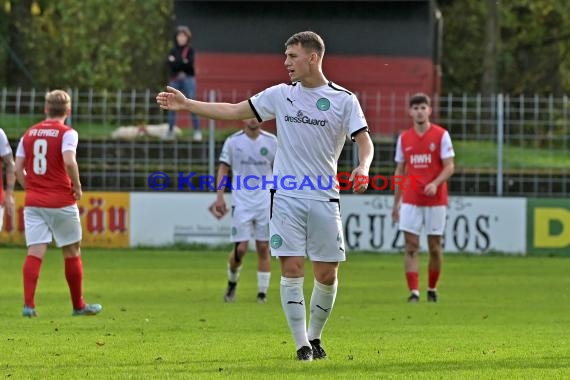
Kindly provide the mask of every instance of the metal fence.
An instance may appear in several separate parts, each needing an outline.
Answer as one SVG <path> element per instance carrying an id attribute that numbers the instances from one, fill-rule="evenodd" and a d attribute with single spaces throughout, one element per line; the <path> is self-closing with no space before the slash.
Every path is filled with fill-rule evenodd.
<path id="1" fill-rule="evenodd" d="M 456 149 L 456 174 L 450 179 L 450 187 L 453 194 L 474 195 L 541 196 L 569 196 L 570 165 L 568 107 L 568 96 L 512 96 L 499 94 L 494 96 L 448 94 L 433 97 L 434 112 L 431 119 L 449 130 Z M 151 90 L 83 91 L 69 89 L 72 99 L 72 117 L 70 121 L 80 134 L 79 158 L 83 181 L 88 190 L 150 191 L 147 182 L 148 174 L 160 170 L 175 177 L 180 173 L 192 172 L 214 174 L 215 162 L 226 133 L 206 134 L 206 141 L 194 143 L 188 130 L 175 142 L 166 141 L 143 134 L 131 140 L 113 139 L 110 134 L 120 126 L 141 126 L 166 123 L 166 113 L 157 106 L 154 99 L 156 92 Z M 372 172 L 379 174 L 389 174 L 393 171 L 394 144 L 398 131 L 411 125 L 406 109 L 409 95 L 371 93 L 358 93 L 359 98 L 376 142 L 376 151 Z M 15 147 L 18 138 L 30 125 L 43 119 L 44 91 L 3 88 L 0 93 L 0 127 L 6 132 Z M 233 92 L 205 91 L 199 94 L 199 100 L 238 102 L 252 96 L 253 92 Z M 357 156 L 353 145 L 348 141 L 339 160 L 339 167 L 346 169 L 352 167 Z M 239 127 L 240 123 L 201 120 L 203 129 L 210 132 Z M 186 127 L 189 121 L 178 117 L 180 126 Z M 274 124 L 270 123 L 266 126 L 272 131 Z"/>

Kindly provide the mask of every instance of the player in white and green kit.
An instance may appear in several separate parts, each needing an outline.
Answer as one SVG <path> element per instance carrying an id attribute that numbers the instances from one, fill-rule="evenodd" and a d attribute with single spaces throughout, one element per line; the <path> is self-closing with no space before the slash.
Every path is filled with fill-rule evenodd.
<path id="1" fill-rule="evenodd" d="M 287 39 L 284 64 L 292 83 L 273 86 L 238 104 L 200 102 L 185 98 L 183 94 L 171 87 L 157 95 L 157 102 L 164 109 L 189 111 L 205 117 L 224 120 L 247 119 L 255 116 L 259 121 L 276 119 L 278 146 L 273 169 L 274 176 L 278 178 L 289 176 L 295 180 L 298 186 L 283 188 L 281 181 L 277 181 L 272 198 L 270 229 L 271 254 L 281 259 L 281 302 L 295 342 L 299 361 L 326 358 L 321 342 L 322 330 L 332 310 L 337 292 L 337 274 L 339 262 L 346 259 L 342 224 L 340 216 L 339 192 L 336 186 L 337 162 L 348 135 L 358 144 L 359 164 L 352 172 L 351 181 L 358 176 L 367 177 L 373 156 L 373 147 L 366 120 L 355 95 L 326 79 L 322 71 L 322 64 L 325 48 L 323 40 L 315 32 L 300 32 Z M 306 308 L 303 292 L 305 256 L 311 260 L 315 281 L 310 302 L 310 318 L 307 330 L 306 319 Z M 367 189 L 367 183 L 355 181 L 354 192 L 361 193 Z"/>
<path id="2" fill-rule="evenodd" d="M 220 218 L 228 212 L 224 196 L 224 190 L 226 186 L 231 185 L 232 198 L 231 216 L 232 224 L 230 239 L 235 245 L 228 259 L 228 284 L 224 297 L 225 302 L 234 302 L 237 284 L 242 266 L 243 258 L 247 252 L 249 240 L 253 237 L 256 242 L 256 249 L 258 256 L 258 269 L 257 276 L 258 288 L 257 299 L 260 304 L 265 302 L 270 279 L 269 220 L 270 195 L 268 190 L 264 189 L 256 178 L 271 177 L 273 163 L 277 146 L 276 136 L 261 129 L 261 123 L 254 118 L 245 120 L 244 129 L 229 136 L 224 143 L 220 156 L 217 177 L 217 197 L 211 209 L 216 217 Z M 231 168 L 232 176 L 231 184 L 228 176 Z M 248 184 L 241 184 L 244 180 Z"/>

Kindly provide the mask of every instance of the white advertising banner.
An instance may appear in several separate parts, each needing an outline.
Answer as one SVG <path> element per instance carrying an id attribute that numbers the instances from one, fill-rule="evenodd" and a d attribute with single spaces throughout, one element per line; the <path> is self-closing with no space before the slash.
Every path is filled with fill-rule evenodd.
<path id="1" fill-rule="evenodd" d="M 131 224 L 130 246 L 159 246 L 180 243 L 202 243 L 215 245 L 229 243 L 231 226 L 229 214 L 219 221 L 208 212 L 209 205 L 215 200 L 215 193 L 131 193 Z M 516 254 L 526 253 L 526 198 L 450 197 L 444 240 L 445 252 L 459 252 L 482 253 L 493 251 Z M 360 250 L 384 252 L 403 251 L 404 241 L 403 235 L 391 221 L 392 196 L 356 195 L 343 195 L 341 199 L 341 210 L 347 251 L 356 251 Z M 424 234 L 421 238 L 422 251 L 426 249 L 426 238 Z M 226 200 L 229 209 L 231 203 L 231 196 L 226 193 Z"/>
<path id="2" fill-rule="evenodd" d="M 450 197 L 444 239 L 444 252 L 459 252 L 482 253 L 493 251 L 523 255 L 526 251 L 526 198 L 454 197 Z M 351 195 L 341 197 L 341 207 L 347 250 L 388 251 L 399 251 L 404 249 L 404 236 L 392 222 L 393 196 Z M 425 251 L 427 247 L 426 237 L 424 233 L 420 240 L 421 249 Z"/>
<path id="3" fill-rule="evenodd" d="M 219 221 L 209 212 L 208 207 L 215 201 L 216 195 L 212 193 L 154 193 L 131 193 L 131 218 L 132 224 L 130 246 L 160 246 L 178 243 L 200 243 L 216 245 L 228 243 L 230 238 L 231 222 L 229 213 Z M 229 209 L 231 205 L 231 196 L 227 194 L 225 199 Z"/>

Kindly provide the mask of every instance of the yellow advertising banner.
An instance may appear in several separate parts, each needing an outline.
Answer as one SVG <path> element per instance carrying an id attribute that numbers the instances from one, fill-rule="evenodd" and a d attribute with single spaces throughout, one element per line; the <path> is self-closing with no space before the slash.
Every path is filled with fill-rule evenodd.
<path id="1" fill-rule="evenodd" d="M 129 246 L 130 227 L 129 223 L 130 205 L 130 194 L 126 192 L 85 192 L 78 204 L 83 232 L 82 247 L 98 247 L 121 248 Z M 5 212 L 3 229 L 0 233 L 0 242 L 25 245 L 23 209 L 24 205 L 24 192 L 15 192 L 16 212 L 10 218 Z"/>

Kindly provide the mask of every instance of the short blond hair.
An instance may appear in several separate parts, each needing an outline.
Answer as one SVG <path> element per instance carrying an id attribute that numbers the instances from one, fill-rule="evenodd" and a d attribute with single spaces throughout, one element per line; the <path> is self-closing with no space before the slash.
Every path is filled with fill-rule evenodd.
<path id="1" fill-rule="evenodd" d="M 303 31 L 293 35 L 286 41 L 285 46 L 286 48 L 292 45 L 300 44 L 301 47 L 307 49 L 307 50 L 316 52 L 319 57 L 323 57 L 325 50 L 325 45 L 323 40 L 317 33 L 310 31 Z"/>
<path id="2" fill-rule="evenodd" d="M 68 112 L 71 108 L 71 99 L 68 93 L 62 90 L 54 90 L 47 93 L 45 99 L 45 107 L 46 113 L 48 117 L 61 117 L 66 116 Z"/>

